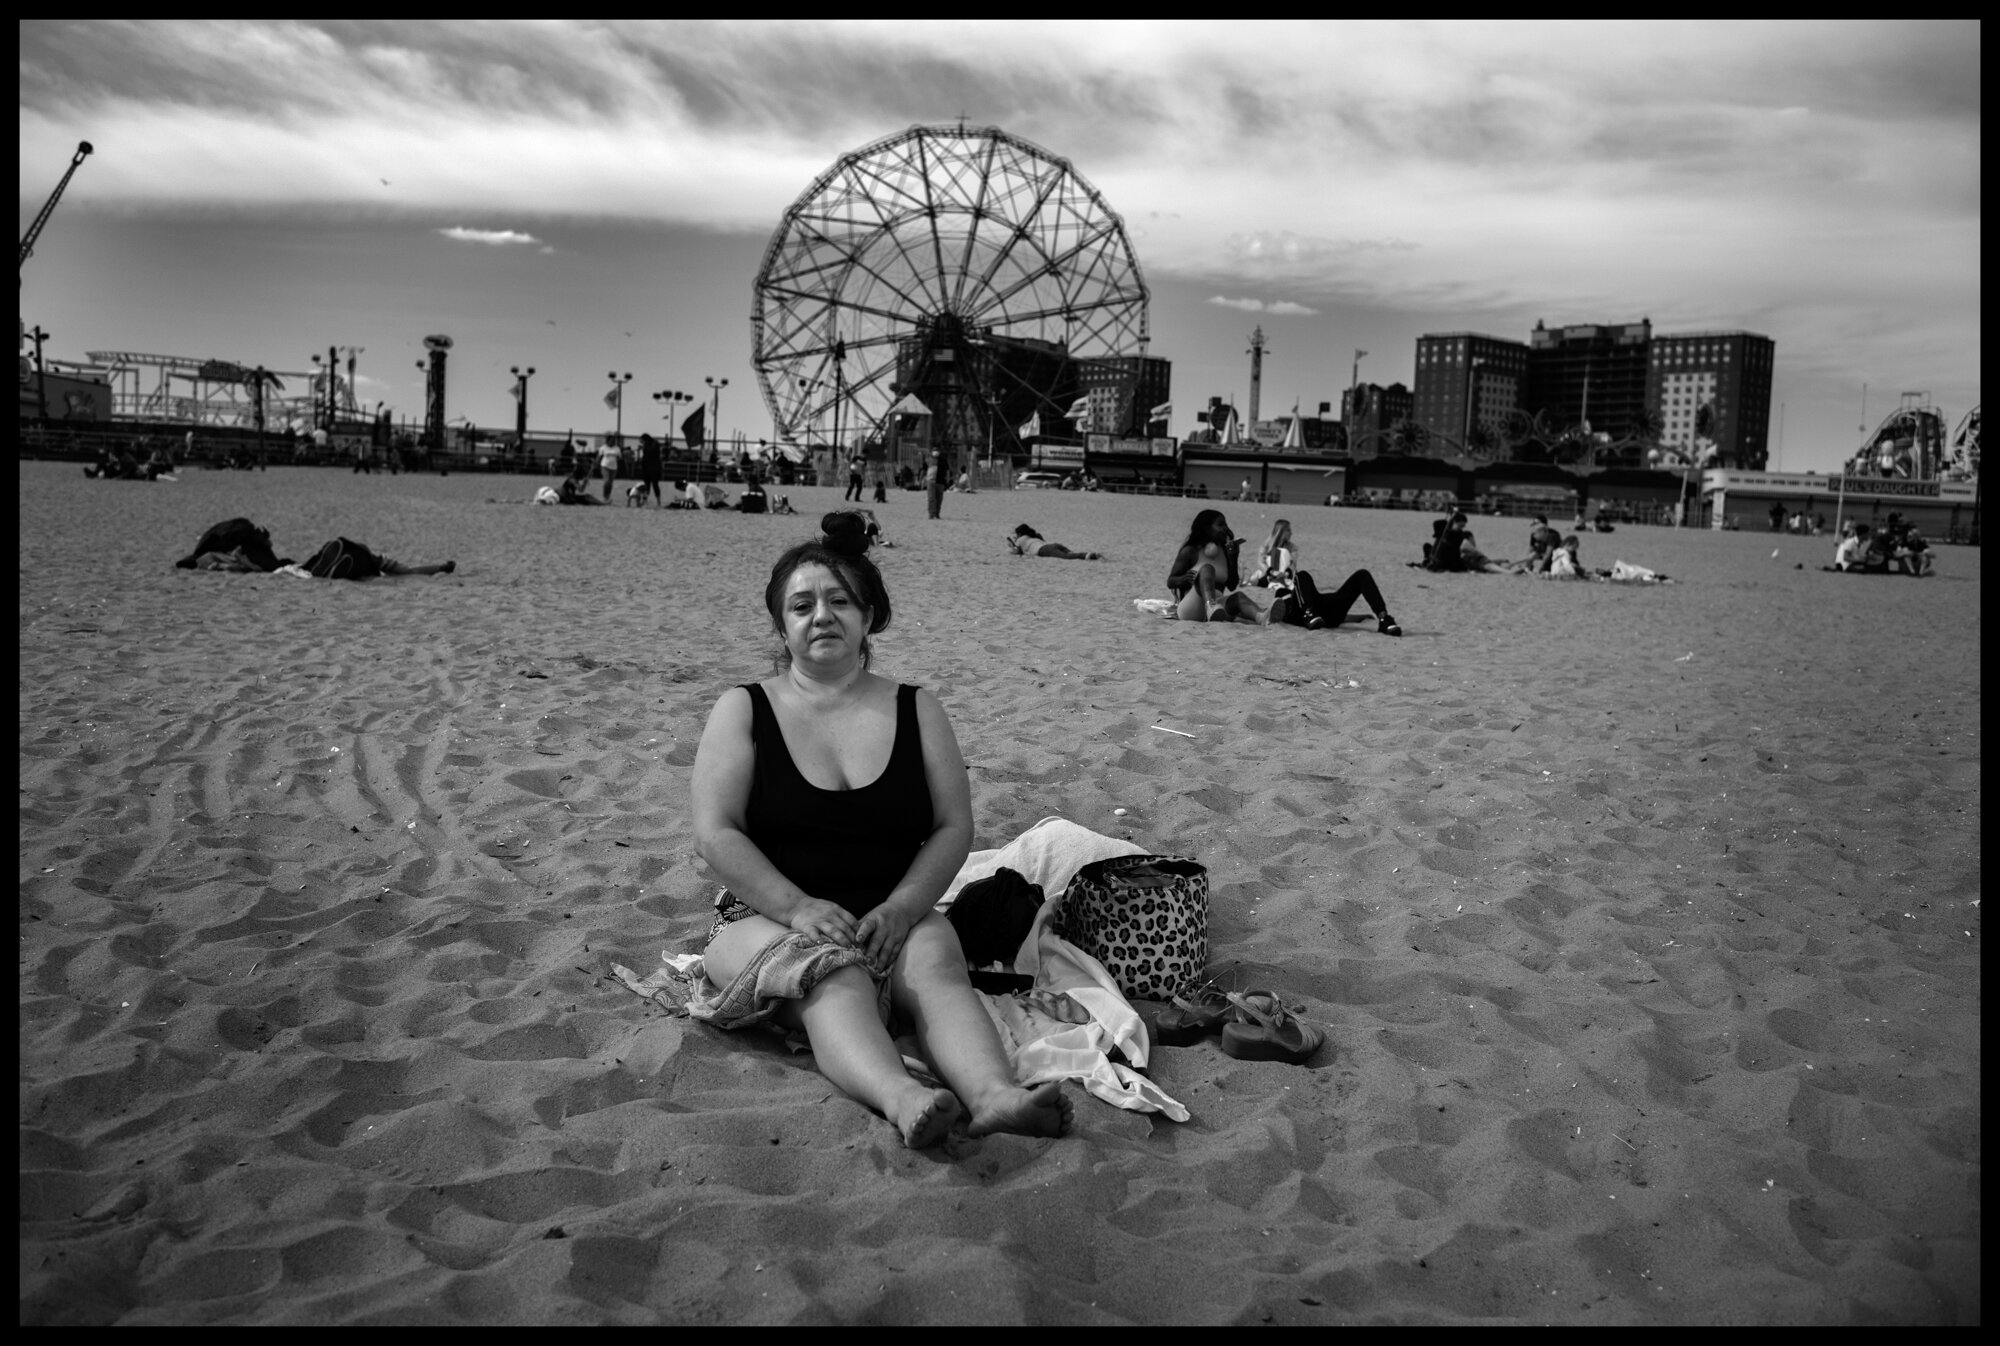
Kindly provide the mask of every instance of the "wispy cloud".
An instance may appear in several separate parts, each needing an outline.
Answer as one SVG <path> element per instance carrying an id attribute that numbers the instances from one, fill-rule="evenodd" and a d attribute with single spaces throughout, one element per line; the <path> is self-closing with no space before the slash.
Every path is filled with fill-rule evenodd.
<path id="1" fill-rule="evenodd" d="M 540 244 L 541 240 L 529 233 L 511 230 L 488 230 L 457 226 L 436 229 L 438 234 L 455 241 L 495 246 L 526 245 Z M 550 248 L 544 247 L 541 251 L 548 252 Z"/>
<path id="2" fill-rule="evenodd" d="M 1319 313 L 1317 309 L 1288 300 L 1268 302 L 1249 297 L 1233 298 L 1217 295 L 1205 301 L 1212 305 L 1253 313 L 1265 313 L 1283 316 L 1311 316 Z"/>

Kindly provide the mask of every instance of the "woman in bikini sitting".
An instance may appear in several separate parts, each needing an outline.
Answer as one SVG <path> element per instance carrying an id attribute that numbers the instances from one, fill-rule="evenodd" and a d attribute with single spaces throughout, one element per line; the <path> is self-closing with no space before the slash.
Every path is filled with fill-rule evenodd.
<path id="1" fill-rule="evenodd" d="M 723 994 L 704 1018 L 725 1029 L 766 1022 L 805 1033 L 821 1071 L 839 1088 L 889 1119 L 910 1148 L 935 1144 L 962 1115 L 969 1133 L 1065 1134 L 1072 1124 L 1072 1104 L 1056 1083 L 1019 1087 L 995 1028 L 968 979 L 966 961 L 952 924 L 932 909 L 968 854 L 973 828 L 966 772 L 949 719 L 933 695 L 871 673 L 869 637 L 888 626 L 891 605 L 879 572 L 867 556 L 866 522 L 853 513 L 835 513 L 822 520 L 823 537 L 788 549 L 773 567 L 764 600 L 782 644 L 774 676 L 724 692 L 710 716 L 694 761 L 691 794 L 698 852 L 727 885 L 705 952 L 705 973 Z M 911 1077 L 886 1026 L 891 1010 L 908 1019 L 924 1054 L 949 1088 L 926 1087 Z"/>
<path id="2" fill-rule="evenodd" d="M 1209 508 L 1196 514 L 1188 536 L 1178 550 L 1166 582 L 1177 603 L 1179 620 L 1196 622 L 1263 621 L 1263 611 L 1240 591 L 1236 557 L 1242 542 L 1232 534 L 1221 512 Z"/>

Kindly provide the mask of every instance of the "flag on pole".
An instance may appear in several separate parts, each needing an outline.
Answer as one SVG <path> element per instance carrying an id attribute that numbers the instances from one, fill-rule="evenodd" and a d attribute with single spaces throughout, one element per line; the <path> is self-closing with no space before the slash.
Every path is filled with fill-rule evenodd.
<path id="1" fill-rule="evenodd" d="M 1152 408 L 1148 417 L 1149 421 L 1156 421 L 1166 419 L 1171 413 L 1173 404 L 1169 401 L 1160 404 Z"/>
<path id="2" fill-rule="evenodd" d="M 702 448 L 705 440 L 705 405 L 697 405 L 693 411 L 682 423 L 683 435 L 691 451 L 699 452 Z"/>
<path id="3" fill-rule="evenodd" d="M 1023 440 L 1035 438 L 1042 434 L 1038 409 L 1030 417 L 1017 431 L 1018 437 Z"/>
<path id="4" fill-rule="evenodd" d="M 517 382 L 510 385 L 508 391 L 511 396 L 517 401 L 521 400 L 523 393 L 521 383 Z"/>
<path id="5" fill-rule="evenodd" d="M 1355 359 L 1358 360 L 1365 358 L 1370 354 L 1364 350 L 1357 349 L 1355 353 Z"/>
<path id="6" fill-rule="evenodd" d="M 611 387 L 605 395 L 603 401 L 607 408 L 617 409 L 621 403 L 622 384 Z"/>
<path id="7" fill-rule="evenodd" d="M 1090 412 L 1090 400 L 1087 394 L 1077 398 L 1070 407 L 1065 414 L 1065 418 L 1074 421 L 1088 419 Z"/>

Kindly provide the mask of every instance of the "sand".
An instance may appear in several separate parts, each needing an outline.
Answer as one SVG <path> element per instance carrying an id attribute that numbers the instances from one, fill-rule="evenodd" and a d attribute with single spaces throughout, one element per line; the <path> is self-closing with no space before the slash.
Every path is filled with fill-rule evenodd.
<path id="1" fill-rule="evenodd" d="M 951 496 L 938 523 L 906 492 L 882 509 L 894 616 L 877 668 L 934 690 L 951 712 L 972 776 L 980 848 L 1054 813 L 1210 867 L 1215 968 L 1302 1004 L 1330 1041 L 1310 1067 L 1235 1062 L 1210 1043 L 1158 1052 L 1152 1076 L 1193 1110 L 1188 1124 L 1113 1109 L 1079 1092 L 1074 1137 L 958 1139 L 920 1154 L 769 1036 L 723 1035 L 637 999 L 604 973 L 698 945 L 714 884 L 694 854 L 686 804 L 693 746 L 716 695 L 767 670 L 774 643 L 760 605 L 769 564 L 840 492 L 790 489 L 808 517 L 530 508 L 526 478 L 189 472 L 179 484 L 87 483 L 73 465 L 21 465 L 20 1316 L 23 1323 L 1369 1323 L 1977 1323 L 1980 1319 L 1980 586 L 1977 551 L 1946 548 L 1931 582 L 1825 575 L 1831 541 L 1630 527 L 1584 543 L 1588 563 L 1627 559 L 1681 579 L 1651 590 L 1415 572 L 1423 515 L 1291 507 L 1304 564 L 1330 588 L 1352 566 L 1374 570 L 1408 636 L 1172 624 L 1133 611 L 1131 598 L 1156 595 L 1193 503 L 1032 491 Z M 354 584 L 173 570 L 205 526 L 244 514 L 296 556 L 341 533 L 408 561 L 458 560 L 456 576 Z M 1106 562 L 1017 559 L 1001 541 L 1018 521 Z M 1481 524 L 1489 552 L 1524 550 L 1525 524 Z M 1227 507 L 1253 546 L 1278 510 Z"/>

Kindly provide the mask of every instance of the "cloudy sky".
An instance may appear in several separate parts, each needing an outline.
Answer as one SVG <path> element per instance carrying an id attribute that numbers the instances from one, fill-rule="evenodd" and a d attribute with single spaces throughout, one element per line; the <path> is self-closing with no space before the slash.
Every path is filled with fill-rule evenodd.
<path id="1" fill-rule="evenodd" d="M 1420 333 L 1469 330 L 1522 340 L 1533 325 L 1652 319 L 1657 332 L 1748 329 L 1775 339 L 1774 466 L 1830 468 L 1874 421 L 1907 389 L 1928 391 L 1953 423 L 1980 398 L 1980 26 L 1976 23 L 1770 24 L 877 24 L 70 22 L 20 24 L 20 215 L 24 233 L 83 139 L 95 144 L 23 273 L 21 319 L 53 333 L 52 355 L 130 349 L 304 369 L 309 351 L 358 345 L 362 395 L 419 416 L 423 335 L 454 336 L 450 414 L 511 426 L 508 367 L 533 364 L 532 424 L 604 432 L 606 371 L 634 373 L 626 430 L 659 422 L 640 391 L 695 390 L 724 377 L 723 425 L 768 436 L 751 363 L 751 292 L 764 248 L 785 209 L 843 153 L 918 123 L 995 125 L 1070 160 L 1123 218 L 1152 291 L 1152 352 L 1174 361 L 1175 432 L 1211 394 L 1248 404 L 1250 330 L 1265 330 L 1264 415 L 1337 400 L 1360 348 L 1364 380 L 1410 382 Z"/>

